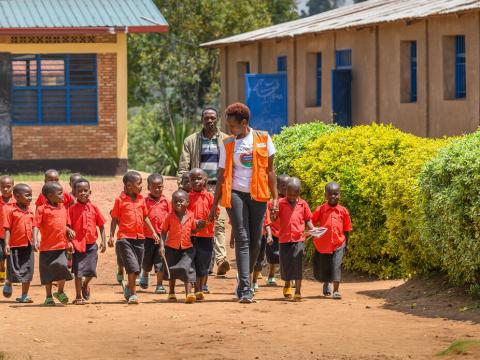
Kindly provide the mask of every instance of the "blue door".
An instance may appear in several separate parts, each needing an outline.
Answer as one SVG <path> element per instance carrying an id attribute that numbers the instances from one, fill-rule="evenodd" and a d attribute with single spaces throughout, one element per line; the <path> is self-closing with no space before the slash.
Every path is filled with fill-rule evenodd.
<path id="1" fill-rule="evenodd" d="M 265 130 L 272 134 L 279 134 L 282 128 L 288 126 L 288 105 L 287 73 L 278 73 L 276 74 L 245 74 L 246 87 L 246 103 L 250 109 L 251 113 L 251 118 L 250 123 L 252 128 L 260 130 Z"/>
<path id="2" fill-rule="evenodd" d="M 332 106 L 334 123 L 335 123 L 341 126 L 352 126 L 352 116 L 351 93 L 352 69 L 334 69 L 332 72 Z"/>

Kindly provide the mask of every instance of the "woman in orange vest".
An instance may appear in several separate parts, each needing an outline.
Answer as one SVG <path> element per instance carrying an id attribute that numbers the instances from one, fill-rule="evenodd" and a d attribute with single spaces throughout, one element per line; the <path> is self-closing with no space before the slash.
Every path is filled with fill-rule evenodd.
<path id="1" fill-rule="evenodd" d="M 253 303 L 253 293 L 250 276 L 256 262 L 260 249 L 264 218 L 268 201 L 271 197 L 274 205 L 272 212 L 278 211 L 278 204 L 276 184 L 276 176 L 273 164 L 275 149 L 271 138 L 267 132 L 255 130 L 249 127 L 250 112 L 248 107 L 241 103 L 233 103 L 226 110 L 226 120 L 231 136 L 227 137 L 220 146 L 219 169 L 213 207 L 210 213 L 210 221 L 214 220 L 215 210 L 219 202 L 226 208 L 232 224 L 232 229 L 235 240 L 235 250 L 238 273 L 237 295 L 241 303 Z"/>

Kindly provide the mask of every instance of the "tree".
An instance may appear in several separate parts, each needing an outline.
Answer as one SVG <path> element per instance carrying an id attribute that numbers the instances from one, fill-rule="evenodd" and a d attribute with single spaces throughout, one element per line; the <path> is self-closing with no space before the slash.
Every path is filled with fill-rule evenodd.
<path id="1" fill-rule="evenodd" d="M 331 10 L 336 8 L 361 2 L 365 1 L 367 0 L 310 0 L 307 2 L 308 12 L 309 16 L 317 14 L 322 12 Z"/>

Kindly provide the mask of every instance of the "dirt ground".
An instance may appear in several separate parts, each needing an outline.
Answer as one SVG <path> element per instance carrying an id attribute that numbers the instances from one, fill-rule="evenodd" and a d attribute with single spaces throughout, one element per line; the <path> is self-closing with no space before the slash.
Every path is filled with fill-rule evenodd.
<path id="1" fill-rule="evenodd" d="M 450 288 L 439 279 L 408 281 L 380 281 L 364 277 L 347 275 L 342 286 L 343 300 L 337 301 L 321 297 L 321 285 L 313 281 L 305 281 L 303 291 L 304 301 L 300 303 L 287 302 L 282 298 L 281 289 L 262 286 L 256 297 L 258 302 L 250 305 L 238 304 L 233 298 L 235 272 L 231 271 L 225 279 L 209 278 L 209 285 L 212 292 L 204 303 L 189 305 L 182 303 L 168 303 L 165 295 L 155 295 L 152 288 L 139 293 L 141 302 L 138 306 L 127 306 L 115 278 L 115 256 L 112 248 L 106 254 L 100 255 L 97 280 L 92 283 L 92 296 L 89 304 L 82 306 L 69 305 L 46 309 L 40 305 L 44 299 L 44 289 L 40 287 L 37 272 L 31 291 L 35 304 L 21 306 L 10 299 L 0 299 L 0 359 L 141 359 L 146 358 L 185 359 L 191 357 L 200 359 L 428 359 L 449 346 L 455 339 L 480 339 L 480 313 L 477 303 L 463 296 L 461 291 Z M 114 200 L 122 189 L 121 178 L 94 182 L 92 199 L 107 216 Z M 175 181 L 168 179 L 165 192 L 168 196 L 176 186 Z M 65 288 L 70 297 L 74 298 L 74 287 L 71 281 Z M 480 358 L 479 352 L 462 355 L 464 359 Z M 36 198 L 42 184 L 36 181 L 33 185 Z M 19 287 L 15 287 L 13 299 L 19 292 Z"/>

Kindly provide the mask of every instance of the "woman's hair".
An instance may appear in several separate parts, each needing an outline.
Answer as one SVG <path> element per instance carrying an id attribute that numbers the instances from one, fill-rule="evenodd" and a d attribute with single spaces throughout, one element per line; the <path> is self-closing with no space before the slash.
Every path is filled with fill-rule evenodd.
<path id="1" fill-rule="evenodd" d="M 249 108 L 245 104 L 237 102 L 232 104 L 228 106 L 225 112 L 226 116 L 229 117 L 233 117 L 236 121 L 240 122 L 241 120 L 245 119 L 248 123 L 250 119 L 250 112 Z"/>

